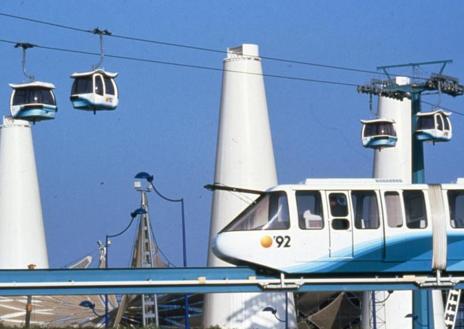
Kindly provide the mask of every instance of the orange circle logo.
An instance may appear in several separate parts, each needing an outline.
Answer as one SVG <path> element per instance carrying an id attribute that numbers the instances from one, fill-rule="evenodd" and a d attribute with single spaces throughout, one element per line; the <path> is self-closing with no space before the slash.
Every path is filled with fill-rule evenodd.
<path id="1" fill-rule="evenodd" d="M 261 238 L 260 242 L 262 246 L 262 247 L 267 248 L 269 248 L 272 244 L 272 238 L 268 235 L 266 235 Z"/>

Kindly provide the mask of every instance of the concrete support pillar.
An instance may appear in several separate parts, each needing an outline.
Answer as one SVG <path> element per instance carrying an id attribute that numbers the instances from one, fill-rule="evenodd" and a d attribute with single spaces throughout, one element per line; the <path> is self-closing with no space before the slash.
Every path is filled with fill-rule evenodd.
<path id="1" fill-rule="evenodd" d="M 22 120 L 16 120 L 8 117 L 3 119 L 3 124 L 0 128 L 0 269 L 27 269 L 29 264 L 33 264 L 38 268 L 48 268 L 48 259 L 39 189 L 30 123 Z"/>
<path id="2" fill-rule="evenodd" d="M 389 178 L 399 179 L 408 184 L 412 183 L 412 167 L 411 122 L 411 101 L 405 98 L 401 101 L 386 97 L 380 97 L 378 107 L 378 116 L 381 118 L 391 119 L 395 121 L 394 125 L 398 139 L 395 147 L 378 149 L 374 151 L 374 156 L 373 177 L 391 179 Z M 395 329 L 399 328 L 408 329 L 412 329 L 412 321 L 411 317 L 405 317 L 412 312 L 412 295 L 411 291 L 396 291 L 384 302 L 385 318 L 385 325 L 386 329 Z M 410 83 L 409 78 L 403 77 L 397 77 L 395 82 L 401 85 Z"/>
<path id="3" fill-rule="evenodd" d="M 269 123 L 262 69 L 257 45 L 245 44 L 239 47 L 228 49 L 228 54 L 224 62 L 224 71 L 216 159 L 215 183 L 224 185 L 254 189 L 265 189 L 277 184 L 277 179 L 270 127 Z M 277 319 L 285 320 L 287 310 L 289 328 L 296 328 L 296 321 L 293 297 L 290 293 L 289 298 L 285 299 L 285 293 L 246 293 L 242 294 L 210 294 L 205 297 L 203 327 L 218 325 L 224 328 L 285 328 L 285 323 Z M 210 240 L 226 225 L 256 198 L 256 195 L 216 190 L 213 195 Z M 208 266 L 232 266 L 216 257 L 209 251 Z M 275 316 L 270 312 L 263 312 L 264 307 L 272 306 L 276 311 Z"/>

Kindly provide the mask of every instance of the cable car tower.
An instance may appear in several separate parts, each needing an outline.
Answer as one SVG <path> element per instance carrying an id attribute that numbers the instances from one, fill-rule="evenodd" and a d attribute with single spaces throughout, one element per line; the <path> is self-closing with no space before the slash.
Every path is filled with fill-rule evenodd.
<path id="1" fill-rule="evenodd" d="M 435 61 L 405 64 L 384 66 L 377 67 L 378 70 L 382 70 L 387 77 L 387 80 L 374 80 L 369 84 L 358 86 L 358 92 L 367 94 L 387 97 L 399 100 L 410 99 L 412 108 L 411 114 L 412 131 L 411 135 L 412 141 L 412 183 L 425 183 L 423 141 L 440 142 L 449 141 L 452 136 L 452 130 L 449 118 L 450 113 L 438 108 L 431 112 L 421 112 L 421 97 L 423 92 L 436 92 L 454 97 L 464 95 L 464 87 L 457 78 L 442 74 L 446 65 L 453 62 L 450 60 Z M 363 121 L 363 144 L 367 147 L 377 148 L 388 146 L 393 147 L 396 136 L 393 122 L 387 118 Z M 390 69 L 411 67 L 413 72 L 417 72 L 419 68 L 427 65 L 440 65 L 439 73 L 431 74 L 429 78 L 421 78 L 415 77 L 407 84 L 401 85 L 397 84 L 389 71 Z M 384 129 L 378 128 L 379 124 L 386 126 L 389 121 L 390 125 Z M 375 140 L 378 142 L 368 144 L 370 140 Z"/>
<path id="2" fill-rule="evenodd" d="M 13 118 L 26 120 L 34 123 L 38 121 L 54 119 L 57 111 L 56 99 L 53 90 L 56 87 L 52 84 L 47 82 L 36 81 L 34 76 L 26 71 L 26 51 L 29 49 L 34 47 L 34 45 L 29 43 L 16 43 L 15 48 L 22 48 L 22 68 L 24 76 L 27 78 L 28 82 L 17 84 L 8 84 L 13 89 L 10 98 L 10 111 Z"/>
<path id="3" fill-rule="evenodd" d="M 421 112 L 421 98 L 424 93 L 438 93 L 439 97 L 444 94 L 454 97 L 464 95 L 464 87 L 457 78 L 449 76 L 443 74 L 444 69 L 452 60 L 435 61 L 385 66 L 376 67 L 386 75 L 387 80 L 372 80 L 370 84 L 358 86 L 358 92 L 369 94 L 371 102 L 373 95 L 386 98 L 402 101 L 406 99 L 410 100 L 411 107 L 397 107 L 401 110 L 410 111 L 411 121 L 407 124 L 394 121 L 389 118 L 379 118 L 375 120 L 368 120 L 363 122 L 363 146 L 379 150 L 383 147 L 395 148 L 390 137 L 405 138 L 411 138 L 407 142 L 410 146 L 407 153 L 403 153 L 398 150 L 402 157 L 407 156 L 411 157 L 404 163 L 410 163 L 410 169 L 406 169 L 406 176 L 411 182 L 416 184 L 425 183 L 425 172 L 423 142 L 442 142 L 449 141 L 452 137 L 452 128 L 449 118 L 450 114 L 437 106 L 430 112 Z M 413 325 L 414 329 L 429 327 L 433 329 L 433 313 L 432 306 L 434 302 L 432 292 L 426 291 L 414 291 L 412 307 Z M 431 65 L 439 66 L 438 73 L 431 74 L 428 78 L 418 78 L 417 73 L 420 67 Z M 403 68 L 412 68 L 413 77 L 400 78 L 395 74 L 390 73 L 390 69 L 400 69 Z M 408 121 L 409 113 L 399 116 Z M 380 127 L 380 124 L 384 125 L 390 119 L 390 126 Z M 395 126 L 402 132 L 396 136 Z M 450 313 L 446 309 L 445 318 Z M 372 140 L 377 143 L 365 143 Z M 451 293 L 449 298 L 455 295 Z"/>

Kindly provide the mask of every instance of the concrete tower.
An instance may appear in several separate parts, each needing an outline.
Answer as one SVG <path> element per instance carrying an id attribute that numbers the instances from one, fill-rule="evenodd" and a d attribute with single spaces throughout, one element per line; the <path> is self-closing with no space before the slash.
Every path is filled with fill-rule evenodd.
<path id="1" fill-rule="evenodd" d="M 382 118 L 394 120 L 394 125 L 398 139 L 395 147 L 378 149 L 375 150 L 374 157 L 373 176 L 376 178 L 389 178 L 401 179 L 404 183 L 411 184 L 412 180 L 412 167 L 411 120 L 411 101 L 406 98 L 402 101 L 386 97 L 379 97 L 378 106 L 378 116 Z M 412 313 L 412 293 L 409 291 L 396 291 L 388 297 L 388 292 L 376 292 L 376 300 L 386 300 L 381 307 L 377 306 L 378 311 L 384 314 L 377 314 L 377 317 L 385 320 L 385 329 L 392 329 L 403 328 L 405 329 L 412 328 L 412 322 L 411 317 L 405 316 Z M 396 77 L 396 83 L 401 85 L 410 83 L 409 78 L 401 77 Z"/>
<path id="2" fill-rule="evenodd" d="M 380 118 L 391 119 L 395 121 L 394 125 L 398 139 L 395 147 L 378 149 L 374 151 L 374 157 L 373 176 L 376 178 L 393 178 L 400 179 L 405 183 L 412 184 L 412 144 L 411 101 L 405 98 L 401 101 L 386 97 L 379 97 L 378 115 Z M 386 300 L 383 306 L 377 309 L 384 314 L 378 314 L 378 317 L 385 320 L 385 328 L 388 329 L 405 328 L 403 329 L 413 328 L 413 322 L 410 316 L 413 312 L 413 299 L 411 291 L 396 291 L 387 299 L 388 293 L 384 292 L 380 292 L 376 293 L 376 300 Z M 434 317 L 435 329 L 444 328 L 444 322 L 443 317 L 444 311 L 443 302 L 440 291 L 433 291 L 431 295 Z M 410 79 L 406 77 L 396 77 L 396 83 L 400 85 L 410 84 Z"/>
<path id="3" fill-rule="evenodd" d="M 224 61 L 224 71 L 216 159 L 215 183 L 229 186 L 253 189 L 266 189 L 277 184 L 277 178 L 273 150 L 261 64 L 257 45 L 245 44 L 239 47 L 228 49 L 227 57 Z M 204 327 L 219 325 L 224 328 L 284 328 L 285 324 L 278 321 L 272 313 L 261 311 L 269 305 L 277 310 L 276 316 L 284 320 L 286 310 L 285 293 L 269 293 L 263 294 L 247 293 L 245 294 L 208 294 L 205 299 L 203 323 Z M 257 197 L 254 195 L 216 190 L 213 195 L 210 241 L 226 225 Z M 288 302 L 289 328 L 296 328 L 296 323 L 293 296 L 289 294 Z M 208 266 L 232 266 L 217 258 L 210 251 L 208 259 Z"/>
<path id="4" fill-rule="evenodd" d="M 411 124 L 411 101 L 406 98 L 402 101 L 386 97 L 379 97 L 378 114 L 379 118 L 391 119 L 395 121 L 394 125 L 398 139 L 395 147 L 376 149 L 374 155 L 374 161 L 373 176 L 376 178 L 391 178 L 402 179 L 403 183 L 412 184 L 412 165 Z M 396 83 L 400 85 L 408 84 L 410 82 L 409 78 L 401 77 L 396 77 Z"/>
<path id="5" fill-rule="evenodd" d="M 0 128 L 0 269 L 26 269 L 29 264 L 34 264 L 39 268 L 48 268 L 48 260 L 39 189 L 30 123 L 22 120 L 16 120 L 9 117 L 3 119 L 3 124 Z"/>

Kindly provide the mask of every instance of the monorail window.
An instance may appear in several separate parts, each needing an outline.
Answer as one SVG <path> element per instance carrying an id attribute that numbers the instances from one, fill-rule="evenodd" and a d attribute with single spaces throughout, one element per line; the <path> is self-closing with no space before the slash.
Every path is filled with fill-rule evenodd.
<path id="1" fill-rule="evenodd" d="M 332 217 L 344 217 L 348 216 L 348 209 L 347 204 L 346 195 L 342 193 L 331 193 L 329 197 L 330 207 L 330 209 Z"/>
<path id="2" fill-rule="evenodd" d="M 388 226 L 394 228 L 403 227 L 403 218 L 401 204 L 401 200 L 398 192 L 385 192 L 384 196 L 385 200 L 386 208 L 386 214 L 387 218 Z"/>
<path id="3" fill-rule="evenodd" d="M 296 191 L 296 199 L 299 222 L 299 227 L 302 229 L 322 229 L 324 225 L 323 224 L 323 220 L 322 203 L 320 193 L 315 191 Z"/>
<path id="4" fill-rule="evenodd" d="M 448 199 L 450 215 L 451 225 L 454 228 L 464 228 L 464 191 L 460 190 L 449 190 L 448 193 Z"/>
<path id="5" fill-rule="evenodd" d="M 355 226 L 358 229 L 376 229 L 380 227 L 379 212 L 378 203 L 376 193 L 373 191 L 351 191 L 351 197 L 352 201 Z"/>
<path id="6" fill-rule="evenodd" d="M 403 191 L 403 197 L 405 209 L 406 219 L 406 224 L 408 228 L 417 229 L 422 229 L 427 227 L 427 219 L 425 203 L 424 196 L 423 192 L 418 190 L 410 190 L 408 191 Z"/>
<path id="7" fill-rule="evenodd" d="M 289 218 L 288 203 L 286 193 L 282 192 L 272 192 L 264 195 L 246 209 L 231 223 L 222 231 L 238 231 L 261 230 L 280 230 L 289 228 Z"/>
<path id="8" fill-rule="evenodd" d="M 348 230 L 350 226 L 349 223 L 349 221 L 345 218 L 335 218 L 333 219 L 332 220 L 332 229 L 337 230 Z"/>

